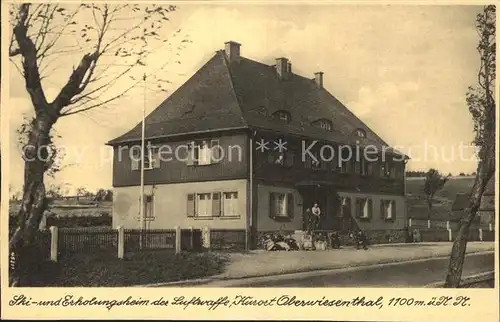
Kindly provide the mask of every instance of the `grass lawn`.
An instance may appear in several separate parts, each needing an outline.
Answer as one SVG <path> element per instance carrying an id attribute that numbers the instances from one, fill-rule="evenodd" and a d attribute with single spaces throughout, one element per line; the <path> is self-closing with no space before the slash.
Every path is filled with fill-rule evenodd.
<path id="1" fill-rule="evenodd" d="M 23 286 L 78 287 L 114 287 L 138 285 L 198 278 L 219 274 L 223 272 L 229 259 L 227 255 L 212 252 L 196 253 L 184 253 L 176 255 L 170 251 L 148 251 L 129 255 L 123 260 L 118 259 L 115 254 L 104 253 L 98 254 L 83 254 L 76 256 L 61 258 L 57 263 L 47 262 L 42 263 L 31 276 L 30 281 L 26 281 Z"/>

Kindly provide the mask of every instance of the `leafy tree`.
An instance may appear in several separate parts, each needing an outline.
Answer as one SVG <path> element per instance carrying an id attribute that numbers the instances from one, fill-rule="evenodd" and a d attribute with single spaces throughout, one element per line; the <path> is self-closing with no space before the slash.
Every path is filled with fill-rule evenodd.
<path id="1" fill-rule="evenodd" d="M 444 177 L 440 174 L 438 170 L 431 168 L 427 173 L 425 177 L 424 187 L 424 191 L 428 207 L 428 218 L 430 221 L 432 214 L 432 203 L 434 196 L 439 190 L 443 188 L 449 177 Z"/>
<path id="2" fill-rule="evenodd" d="M 480 58 L 480 68 L 478 74 L 478 85 L 470 87 L 466 95 L 466 101 L 474 122 L 474 130 L 476 134 L 474 142 L 478 149 L 478 163 L 474 185 L 470 193 L 469 204 L 466 210 L 466 214 L 462 220 L 460 228 L 452 248 L 445 284 L 446 288 L 457 288 L 460 284 L 470 226 L 476 217 L 481 201 L 482 196 L 489 181 L 494 178 L 495 168 L 495 134 L 496 105 L 494 96 L 496 75 L 496 7 L 492 5 L 483 6 L 483 11 L 476 16 L 476 29 L 480 38 L 477 48 Z"/>
<path id="3" fill-rule="evenodd" d="M 8 53 L 12 64 L 20 73 L 24 79 L 26 89 L 33 107 L 33 117 L 27 120 L 20 130 L 24 163 L 24 184 L 21 205 L 18 215 L 18 225 L 9 241 L 10 253 L 18 254 L 32 242 L 46 205 L 46 192 L 44 177 L 57 167 L 58 150 L 53 141 L 53 130 L 56 123 L 69 116 L 85 112 L 104 106 L 124 96 L 139 83 L 146 79 L 146 75 L 129 86 L 124 86 L 123 80 L 134 79 L 133 72 L 137 70 L 144 71 L 146 57 L 154 50 L 169 44 L 167 39 L 160 37 L 161 31 L 169 17 L 177 8 L 171 5 L 103 4 L 87 4 L 75 5 L 15 3 L 9 7 L 10 21 L 12 32 Z M 64 59 L 77 59 L 66 78 L 52 77 L 51 84 L 62 82 L 60 89 L 54 99 L 49 99 L 44 88 L 45 81 L 54 74 L 54 67 L 59 68 Z M 11 276 L 11 285 L 19 285 L 19 276 Z M 177 50 L 184 48 L 187 40 L 183 40 Z M 156 79 L 156 86 L 161 84 L 160 79 Z"/>

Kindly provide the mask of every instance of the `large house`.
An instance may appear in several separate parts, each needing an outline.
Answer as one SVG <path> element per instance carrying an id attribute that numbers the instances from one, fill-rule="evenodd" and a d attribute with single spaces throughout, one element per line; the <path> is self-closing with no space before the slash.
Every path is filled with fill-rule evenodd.
<path id="1" fill-rule="evenodd" d="M 145 228 L 152 229 L 182 227 L 245 230 L 253 247 L 261 234 L 277 230 L 292 231 L 304 229 L 306 224 L 304 215 L 316 202 L 322 211 L 319 229 L 347 231 L 358 228 L 369 231 L 400 231 L 405 227 L 406 215 L 404 173 L 407 157 L 392 148 L 323 87 L 323 72 L 317 72 L 309 78 L 293 73 L 291 62 L 286 58 L 277 58 L 275 65 L 269 65 L 240 56 L 240 44 L 230 41 L 220 50 L 185 83 L 145 118 L 145 139 L 147 147 L 144 163 L 144 207 Z M 114 195 L 113 226 L 121 225 L 127 228 L 140 228 L 139 205 L 141 175 L 140 148 L 142 124 L 140 123 L 123 135 L 108 142 L 114 149 L 113 178 Z"/>

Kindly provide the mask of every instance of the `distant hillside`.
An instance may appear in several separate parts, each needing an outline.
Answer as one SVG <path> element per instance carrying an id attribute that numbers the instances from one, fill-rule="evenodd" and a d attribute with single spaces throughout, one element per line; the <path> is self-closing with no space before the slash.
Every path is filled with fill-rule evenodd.
<path id="1" fill-rule="evenodd" d="M 475 177 L 451 177 L 442 189 L 436 193 L 433 208 L 436 214 L 435 213 L 434 219 L 447 220 L 454 220 L 450 217 L 451 207 L 457 193 L 466 193 L 470 192 L 474 183 Z M 406 183 L 408 216 L 415 219 L 427 219 L 427 208 L 424 191 L 424 178 L 408 178 Z"/>

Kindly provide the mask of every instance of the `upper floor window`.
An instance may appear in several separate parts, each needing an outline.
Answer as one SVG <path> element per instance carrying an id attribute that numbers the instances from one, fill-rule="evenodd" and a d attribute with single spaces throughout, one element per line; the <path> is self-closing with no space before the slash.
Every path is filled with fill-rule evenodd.
<path id="1" fill-rule="evenodd" d="M 331 131 L 332 131 L 333 126 L 331 121 L 326 119 L 321 119 L 314 122 L 314 125 L 324 130 Z"/>
<path id="2" fill-rule="evenodd" d="M 366 138 L 366 131 L 362 129 L 356 129 L 355 132 L 356 136 L 364 138 Z"/>
<path id="3" fill-rule="evenodd" d="M 268 157 L 267 159 L 268 163 L 278 165 L 290 167 L 294 165 L 294 153 L 290 151 L 282 152 L 275 151 L 272 151 L 268 152 Z"/>
<path id="4" fill-rule="evenodd" d="M 214 139 L 212 140 L 202 140 L 190 142 L 188 145 L 187 164 L 190 165 L 207 165 L 219 162 L 221 161 L 221 147 L 218 140 Z"/>
<path id="5" fill-rule="evenodd" d="M 289 122 L 290 122 L 291 117 L 290 113 L 286 111 L 280 110 L 281 111 L 277 111 L 273 114 L 274 118 L 275 118 L 288 123 Z"/>
<path id="6" fill-rule="evenodd" d="M 159 168 L 160 166 L 159 148 L 157 146 L 153 146 L 148 144 L 145 148 L 144 153 L 144 170 L 150 170 L 155 168 Z M 131 148 L 131 166 L 132 170 L 140 170 L 141 164 L 141 159 L 142 157 L 141 152 L 141 148 L 135 146 Z"/>

